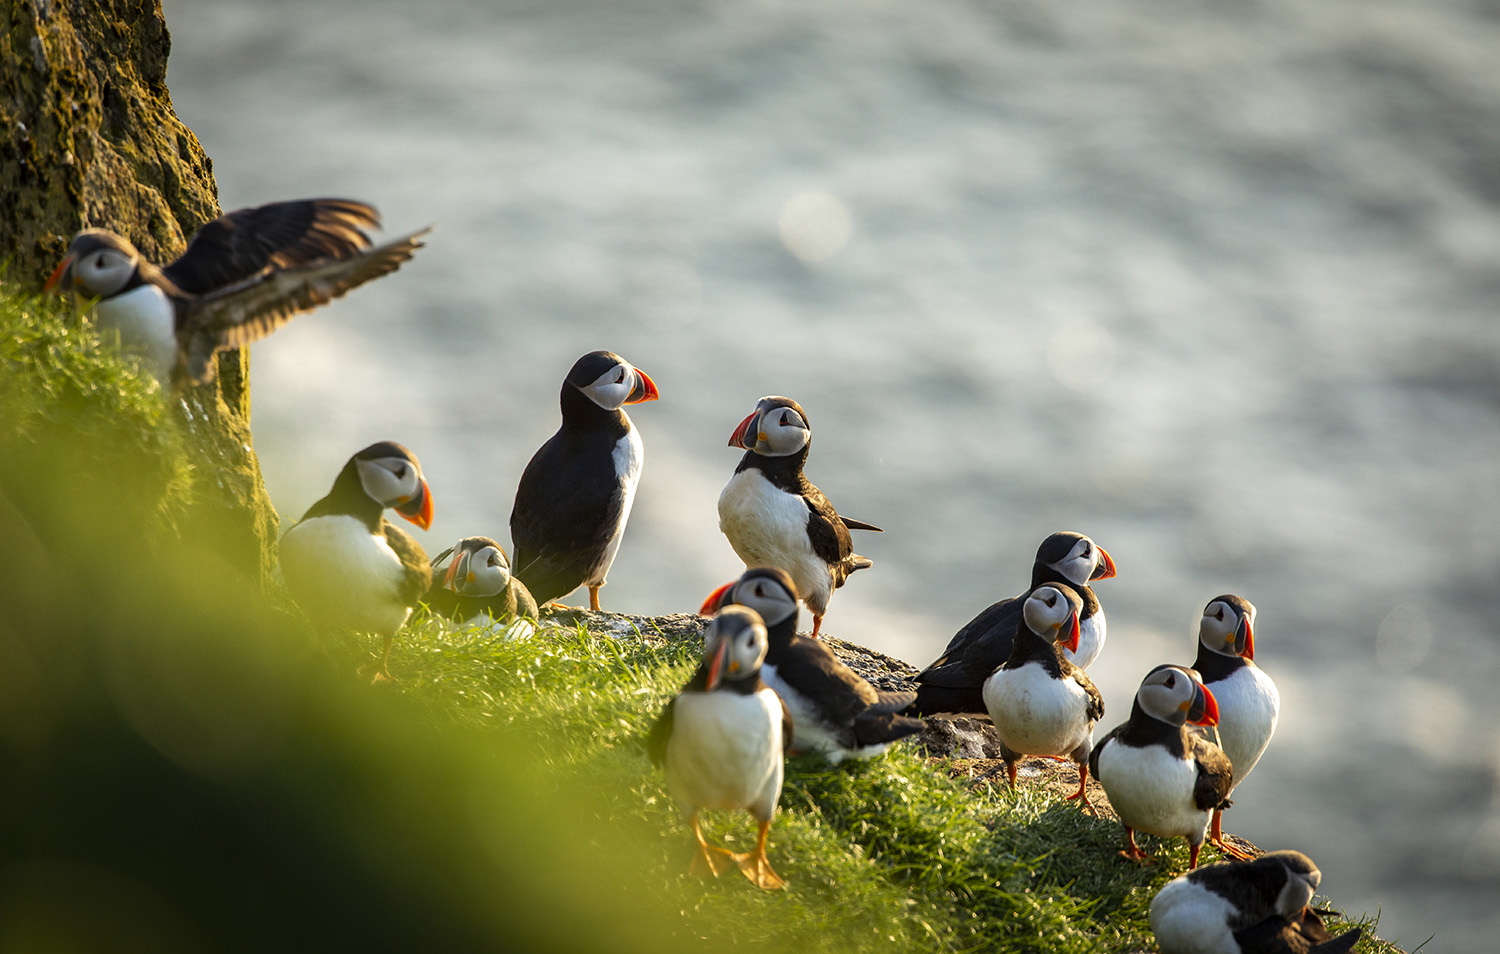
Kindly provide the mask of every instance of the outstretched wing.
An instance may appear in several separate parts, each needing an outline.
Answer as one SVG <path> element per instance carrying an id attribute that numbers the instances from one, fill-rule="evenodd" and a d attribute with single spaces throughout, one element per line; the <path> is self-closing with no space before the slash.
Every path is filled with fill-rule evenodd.
<path id="1" fill-rule="evenodd" d="M 380 218 L 372 205 L 345 199 L 309 199 L 273 203 L 229 212 L 206 224 L 192 237 L 184 254 L 161 270 L 179 289 L 198 296 L 251 276 L 268 267 L 294 268 L 327 258 L 347 258 L 369 247 L 371 242 L 364 229 L 379 228 Z"/>
<path id="2" fill-rule="evenodd" d="M 205 384 L 213 378 L 212 356 L 219 350 L 245 346 L 267 336 L 296 315 L 328 303 L 364 283 L 397 270 L 423 243 L 417 240 L 431 229 L 423 229 L 351 258 L 326 259 L 301 267 L 263 271 L 195 299 L 189 306 L 178 332 L 183 367 L 178 372 L 194 384 Z"/>

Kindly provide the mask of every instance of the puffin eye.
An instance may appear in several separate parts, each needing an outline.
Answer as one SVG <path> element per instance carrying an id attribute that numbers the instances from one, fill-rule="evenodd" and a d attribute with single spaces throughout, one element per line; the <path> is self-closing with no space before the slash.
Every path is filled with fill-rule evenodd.
<path id="1" fill-rule="evenodd" d="M 1216 619 L 1222 622 L 1224 619 L 1224 611 L 1221 606 L 1216 613 Z"/>
<path id="2" fill-rule="evenodd" d="M 96 268 L 104 268 L 106 263 L 106 258 L 103 252 L 100 252 L 96 257 L 94 264 Z"/>
<path id="3" fill-rule="evenodd" d="M 1170 689 L 1175 687 L 1176 678 L 1174 674 L 1168 672 L 1164 685 Z"/>
<path id="4" fill-rule="evenodd" d="M 392 469 L 393 475 L 399 479 L 403 479 L 406 475 L 406 465 L 403 463 L 397 463 Z"/>
<path id="5" fill-rule="evenodd" d="M 618 370 L 618 374 L 615 383 L 623 383 L 625 376 L 625 371 L 622 365 Z"/>

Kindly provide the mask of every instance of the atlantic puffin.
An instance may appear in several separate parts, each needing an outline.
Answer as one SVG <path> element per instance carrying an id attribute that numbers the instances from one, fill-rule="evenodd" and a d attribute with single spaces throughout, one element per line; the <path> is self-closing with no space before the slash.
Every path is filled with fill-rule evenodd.
<path id="1" fill-rule="evenodd" d="M 328 494 L 313 504 L 298 522 L 284 533 L 280 543 L 280 564 L 287 591 L 321 629 L 369 631 L 385 637 L 381 658 L 372 668 L 375 681 L 391 680 L 387 661 L 394 637 L 431 584 L 432 569 L 420 544 L 382 516 L 386 508 L 425 530 L 432 525 L 433 499 L 416 456 L 396 442 L 378 442 L 356 453 L 343 467 Z"/>
<path id="2" fill-rule="evenodd" d="M 1070 585 L 1083 601 L 1078 649 L 1064 649 L 1067 660 L 1086 670 L 1100 654 L 1106 635 L 1106 617 L 1089 584 L 1116 576 L 1116 564 L 1109 554 L 1088 537 L 1075 532 L 1064 531 L 1050 534 L 1037 549 L 1030 588 L 1018 597 L 1004 599 L 986 608 L 953 636 L 943 653 L 916 677 L 918 693 L 912 712 L 925 715 L 939 712 L 982 713 L 986 711 L 982 688 L 987 678 L 1010 657 L 1014 637 L 1022 623 L 1022 606 L 1033 589 L 1049 582 Z"/>
<path id="3" fill-rule="evenodd" d="M 1079 594 L 1066 584 L 1050 583 L 1036 587 L 1023 603 L 1023 620 L 1014 639 L 1011 657 L 983 683 L 985 704 L 1001 742 L 1000 750 L 1011 786 L 1016 784 L 1018 761 L 1028 755 L 1067 757 L 1079 767 L 1079 790 L 1067 799 L 1079 799 L 1085 811 L 1095 813 L 1086 793 L 1094 726 L 1104 713 L 1103 697 L 1083 670 L 1066 659 L 1065 650 L 1077 648 L 1080 632 L 1079 616 L 1083 605 Z"/>
<path id="4" fill-rule="evenodd" d="M 561 385 L 562 427 L 529 459 L 516 492 L 510 523 L 514 552 L 514 575 L 524 583 L 541 606 L 551 602 L 583 585 L 588 588 L 591 610 L 600 610 L 598 593 L 615 558 L 628 519 L 643 463 L 643 443 L 621 406 L 659 399 L 659 391 L 650 377 L 613 352 L 595 351 L 578 358 Z"/>
<path id="5" fill-rule="evenodd" d="M 1258 763 L 1275 729 L 1279 714 L 1279 694 L 1273 680 L 1253 662 L 1255 606 L 1238 595 L 1226 594 L 1208 602 L 1200 622 L 1198 654 L 1193 666 L 1217 700 L 1219 711 L 1216 741 L 1235 767 L 1233 783 L 1236 788 Z M 1223 839 L 1221 828 L 1222 810 L 1214 810 L 1208 840 L 1226 854 L 1243 859 L 1246 855 Z"/>
<path id="6" fill-rule="evenodd" d="M 1310 858 L 1299 851 L 1282 850 L 1265 853 L 1252 861 L 1234 861 L 1205 866 L 1173 879 L 1158 892 L 1150 905 L 1150 925 L 1163 954 L 1340 954 L 1351 950 L 1363 932 L 1357 927 L 1333 938 L 1316 910 L 1309 907 L 1322 875 Z"/>
<path id="7" fill-rule="evenodd" d="M 508 559 L 499 543 L 483 535 L 465 538 L 433 559 L 434 576 L 441 570 L 443 579 L 434 581 L 423 600 L 431 611 L 462 622 L 473 622 L 485 617 L 499 621 L 511 619 L 538 619 L 538 606 L 527 588 L 512 575 Z"/>
<path id="8" fill-rule="evenodd" d="M 747 607 L 735 605 L 719 610 L 705 632 L 704 657 L 691 680 L 667 706 L 650 731 L 646 745 L 653 763 L 664 768 L 669 792 L 687 814 L 697 847 L 690 871 L 701 876 L 718 875 L 732 863 L 757 887 L 774 890 L 787 884 L 774 872 L 766 855 L 767 838 L 783 783 L 784 747 L 791 742 L 792 721 L 780 697 L 759 676 L 767 648 L 766 628 L 757 613 Z M 699 812 L 705 809 L 747 809 L 760 826 L 754 853 L 736 854 L 706 842 L 699 826 Z"/>
<path id="9" fill-rule="evenodd" d="M 782 568 L 754 567 L 746 571 L 739 579 L 716 590 L 708 598 L 699 612 L 706 616 L 722 606 L 737 604 L 752 608 L 762 617 L 768 631 L 768 652 L 761 669 L 761 678 L 783 698 L 797 727 L 794 753 L 817 752 L 834 765 L 848 758 L 869 758 L 885 752 L 895 741 L 922 731 L 923 721 L 898 714 L 910 704 L 915 693 L 879 691 L 841 661 L 821 642 L 795 633 L 798 611 L 795 584 Z"/>
<path id="10" fill-rule="evenodd" d="M 1137 690 L 1130 718 L 1099 741 L 1089 756 L 1089 767 L 1099 781 L 1126 831 L 1128 849 L 1120 855 L 1135 862 L 1149 862 L 1148 856 L 1135 844 L 1136 829 L 1165 837 L 1185 837 L 1190 845 L 1190 869 L 1195 868 L 1212 809 L 1226 807 L 1234 773 L 1228 758 L 1219 747 L 1189 731 L 1185 724 L 1213 725 L 1219 720 L 1216 699 L 1193 673 L 1180 667 L 1166 665 L 1153 668 Z"/>
<path id="11" fill-rule="evenodd" d="M 80 299 L 94 301 L 93 311 L 100 329 L 118 331 L 123 346 L 144 352 L 151 372 L 163 383 L 201 385 L 215 379 L 215 352 L 246 346 L 270 334 L 294 316 L 328 303 L 363 283 L 392 272 L 411 258 L 427 228 L 374 248 L 364 229 L 379 228 L 378 212 L 369 204 L 345 199 L 312 199 L 272 203 L 227 213 L 199 228 L 180 257 L 163 267 L 152 264 L 126 239 L 106 229 L 90 228 L 76 234 L 64 259 L 45 284 L 48 291 L 64 286 Z"/>
<path id="12" fill-rule="evenodd" d="M 811 432 L 806 413 L 797 402 L 787 397 L 767 396 L 760 399 L 754 411 L 736 427 L 727 445 L 747 451 L 719 496 L 718 509 L 721 530 L 746 566 L 776 566 L 788 571 L 813 617 L 812 637 L 818 636 L 833 590 L 842 586 L 851 573 L 872 565 L 872 561 L 854 553 L 849 529 L 881 532 L 878 527 L 839 515 L 823 493 L 806 478 L 803 469 L 810 450 Z"/>

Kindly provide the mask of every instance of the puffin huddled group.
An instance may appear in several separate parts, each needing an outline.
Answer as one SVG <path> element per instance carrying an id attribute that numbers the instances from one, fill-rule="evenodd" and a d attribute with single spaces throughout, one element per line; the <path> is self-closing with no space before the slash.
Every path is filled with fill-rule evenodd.
<path id="1" fill-rule="evenodd" d="M 782 787 L 785 753 L 815 753 L 832 763 L 878 755 L 940 713 L 984 715 L 993 722 L 1011 786 L 1026 755 L 1060 758 L 1078 766 L 1077 802 L 1092 815 L 1086 781 L 1093 774 L 1125 828 L 1128 860 L 1149 861 L 1135 841 L 1135 831 L 1188 840 L 1190 870 L 1161 889 L 1151 906 L 1151 926 L 1166 953 L 1349 951 L 1360 936 L 1358 928 L 1332 938 L 1310 902 L 1322 876 L 1305 854 L 1281 850 L 1251 858 L 1223 838 L 1220 815 L 1268 745 L 1280 713 L 1276 685 L 1254 662 L 1254 605 L 1234 594 L 1214 598 L 1204 608 L 1193 665 L 1158 665 L 1140 682 L 1129 718 L 1095 742 L 1105 700 L 1086 674 L 1106 642 L 1105 615 L 1091 586 L 1118 573 L 1112 556 L 1082 533 L 1054 532 L 1037 548 L 1030 588 L 981 611 L 917 677 L 915 691 L 880 691 L 849 668 L 818 638 L 833 592 L 872 561 L 854 552 L 851 530 L 879 532 L 879 527 L 842 516 L 803 473 L 812 442 L 808 414 L 791 398 L 767 395 L 733 431 L 728 444 L 745 452 L 717 501 L 721 528 L 747 570 L 709 596 L 699 612 L 709 616 L 701 664 L 652 727 L 646 747 L 687 816 L 696 844 L 692 870 L 711 877 L 735 866 L 759 888 L 784 888 L 767 855 L 768 834 Z M 579 357 L 562 381 L 560 429 L 532 456 L 520 479 L 510 520 L 514 560 L 489 536 L 468 536 L 430 561 L 420 544 L 384 516 L 387 510 L 425 530 L 432 524 L 433 497 L 417 457 L 400 443 L 380 441 L 353 454 L 322 497 L 282 536 L 279 561 L 287 591 L 320 629 L 369 631 L 384 638 L 371 679 L 388 680 L 391 642 L 419 606 L 459 621 L 537 619 L 560 598 L 585 586 L 593 611 L 620 546 L 642 469 L 644 444 L 623 407 L 659 398 L 653 378 L 616 354 L 600 350 Z M 275 203 L 228 213 L 199 229 L 180 258 L 158 268 L 123 238 L 99 228 L 81 231 L 48 282 L 87 302 L 100 329 L 116 331 L 164 385 L 177 389 L 213 380 L 215 352 L 250 344 L 290 319 L 400 267 L 421 245 L 422 229 L 377 247 L 364 231 L 380 224 L 372 206 L 348 200 L 320 199 Z M 760 825 L 755 851 L 739 855 L 705 841 L 697 817 L 707 809 L 746 809 Z M 1235 861 L 1197 868 L 1205 839 Z M 798 634 L 799 601 L 812 613 L 811 636 Z"/>

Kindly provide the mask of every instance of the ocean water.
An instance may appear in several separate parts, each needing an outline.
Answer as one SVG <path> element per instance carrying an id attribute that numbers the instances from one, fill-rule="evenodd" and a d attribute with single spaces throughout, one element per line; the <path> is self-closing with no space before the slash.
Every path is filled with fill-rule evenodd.
<path id="1" fill-rule="evenodd" d="M 557 388 L 575 357 L 600 347 L 617 351 L 656 378 L 662 400 L 630 409 L 647 447 L 644 478 L 603 606 L 637 614 L 688 610 L 741 567 L 717 528 L 715 499 L 738 459 L 728 435 L 763 394 L 789 394 L 806 407 L 815 435 L 808 473 L 843 512 L 885 528 L 855 541 L 876 562 L 833 597 L 827 630 L 924 665 L 978 609 L 1024 588 L 1036 543 L 1056 528 L 1085 531 L 1115 556 L 1121 575 L 1099 586 L 1110 638 L 1093 674 L 1109 705 L 1102 730 L 1125 718 L 1138 679 L 1155 663 L 1193 659 L 1197 618 L 1209 598 L 1235 591 L 1257 604 L 1257 660 L 1282 688 L 1282 724 L 1225 825 L 1266 848 L 1299 847 L 1323 868 L 1325 888 L 1352 910 L 1382 911 L 1381 934 L 1430 951 L 1488 951 L 1500 926 L 1500 599 L 1500 6 L 1484 0 L 1133 2 L 1080 9 L 1033 0 L 615 2 L 167 0 L 173 101 L 212 157 L 225 208 L 311 195 L 348 195 L 378 204 L 391 234 L 435 223 L 429 246 L 397 274 L 290 325 L 254 348 L 254 432 L 273 500 L 295 520 L 355 450 L 377 439 L 400 439 L 422 458 L 438 509 L 428 551 L 478 532 L 505 540 L 514 486 L 529 455 L 558 427 Z"/>

